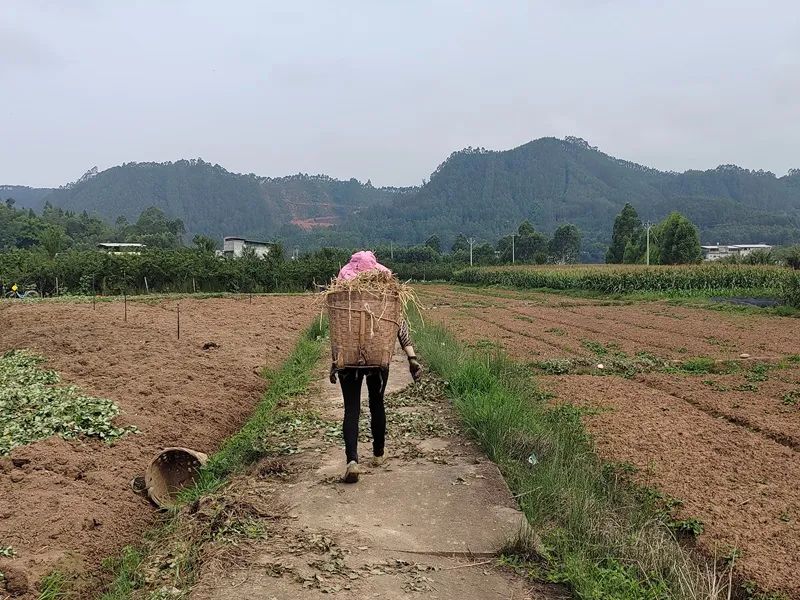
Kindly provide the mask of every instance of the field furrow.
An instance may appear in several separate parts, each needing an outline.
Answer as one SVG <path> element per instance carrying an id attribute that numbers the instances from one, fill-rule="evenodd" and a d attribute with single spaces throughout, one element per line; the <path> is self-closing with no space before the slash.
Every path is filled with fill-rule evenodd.
<path id="1" fill-rule="evenodd" d="M 498 289 L 475 289 L 451 286 L 423 286 L 421 296 L 428 307 L 425 317 L 449 327 L 460 337 L 479 348 L 501 346 L 510 356 L 525 363 L 549 360 L 576 364 L 576 372 L 556 376 L 539 374 L 540 385 L 555 395 L 555 402 L 568 402 L 593 408 L 585 418 L 602 458 L 630 463 L 636 469 L 635 480 L 682 501 L 677 517 L 702 521 L 705 530 L 698 538 L 699 545 L 711 556 L 738 555 L 738 574 L 766 589 L 800 597 L 800 586 L 794 576 L 800 565 L 800 494 L 795 483 L 800 475 L 797 452 L 800 447 L 800 364 L 800 320 L 745 312 L 727 312 L 673 305 L 662 300 L 637 303 L 582 299 L 577 303 L 563 296 Z M 594 363 L 631 359 L 643 353 L 660 359 L 652 366 L 633 367 L 627 378 L 606 374 Z"/>

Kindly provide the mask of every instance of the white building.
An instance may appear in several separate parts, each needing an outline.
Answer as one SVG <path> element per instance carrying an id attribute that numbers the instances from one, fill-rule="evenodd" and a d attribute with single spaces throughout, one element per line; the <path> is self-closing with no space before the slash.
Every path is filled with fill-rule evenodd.
<path id="1" fill-rule="evenodd" d="M 139 243 L 129 243 L 107 242 L 97 244 L 98 249 L 105 252 L 113 254 L 140 254 L 142 250 L 146 247 L 145 244 Z"/>
<path id="2" fill-rule="evenodd" d="M 774 247 L 766 244 L 740 244 L 738 245 L 711 245 L 701 246 L 704 260 L 708 261 L 712 261 L 733 256 L 740 257 L 746 256 L 757 250 L 769 251 Z"/>
<path id="3" fill-rule="evenodd" d="M 272 244 L 266 242 L 250 240 L 239 237 L 224 237 L 222 256 L 239 258 L 243 255 L 245 248 L 252 248 L 257 258 L 264 258 L 272 251 Z"/>

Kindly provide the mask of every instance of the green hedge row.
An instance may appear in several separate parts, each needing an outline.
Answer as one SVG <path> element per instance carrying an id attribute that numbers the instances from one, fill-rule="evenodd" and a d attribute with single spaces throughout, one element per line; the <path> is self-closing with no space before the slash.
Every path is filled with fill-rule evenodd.
<path id="1" fill-rule="evenodd" d="M 264 259 L 249 257 L 236 259 L 222 258 L 194 249 L 183 248 L 172 250 L 151 249 L 141 254 L 114 255 L 91 250 L 62 252 L 52 259 L 41 251 L 19 250 L 0 252 L 0 291 L 7 290 L 15 282 L 22 288 L 34 287 L 44 295 L 64 294 L 89 295 L 95 292 L 102 295 L 146 293 L 195 292 L 288 292 L 314 289 L 315 284 L 326 284 L 349 258 L 350 252 L 323 250 L 285 261 L 281 256 Z M 435 262 L 403 263 L 387 263 L 402 279 L 423 280 L 450 280 L 455 264 L 444 260 Z"/>

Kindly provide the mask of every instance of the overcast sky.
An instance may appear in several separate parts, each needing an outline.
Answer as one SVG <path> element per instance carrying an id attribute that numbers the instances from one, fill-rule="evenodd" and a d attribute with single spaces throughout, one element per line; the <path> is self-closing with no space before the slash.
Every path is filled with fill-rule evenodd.
<path id="1" fill-rule="evenodd" d="M 504 150 L 543 136 L 579 135 L 609 154 L 662 169 L 711 168 L 726 162 L 782 174 L 800 166 L 800 3 L 794 0 L 768 2 L 608 0 L 528 1 L 381 1 L 271 2 L 236 0 L 1 0 L 0 5 L 0 184 L 55 186 L 74 180 L 94 164 L 103 169 L 128 161 L 160 161 L 199 157 L 233 171 L 274 176 L 304 172 L 372 180 L 375 185 L 418 185 L 452 151 L 471 145 Z"/>

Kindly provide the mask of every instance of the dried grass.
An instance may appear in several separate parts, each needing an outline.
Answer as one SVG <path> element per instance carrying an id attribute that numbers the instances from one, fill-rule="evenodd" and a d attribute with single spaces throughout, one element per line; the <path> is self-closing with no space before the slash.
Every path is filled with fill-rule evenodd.
<path id="1" fill-rule="evenodd" d="M 136 600 L 157 597 L 161 590 L 173 590 L 175 597 L 184 598 L 197 581 L 201 567 L 204 573 L 220 572 L 234 566 L 243 566 L 255 546 L 255 542 L 266 537 L 275 524 L 288 514 L 289 506 L 276 499 L 273 487 L 267 482 L 255 482 L 245 477 L 236 477 L 225 487 L 181 508 L 157 538 L 152 542 L 150 550 L 138 569 L 140 584 L 131 598 Z"/>
<path id="2" fill-rule="evenodd" d="M 354 293 L 370 293 L 378 295 L 396 295 L 401 303 L 404 315 L 412 308 L 420 309 L 421 305 L 415 292 L 408 282 L 403 282 L 391 273 L 375 270 L 363 272 L 349 280 L 333 278 L 328 286 L 319 296 L 319 303 L 323 311 L 327 305 L 328 297 L 332 294 L 341 292 Z"/>

